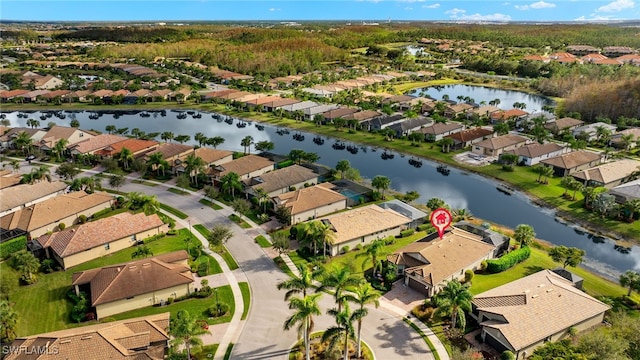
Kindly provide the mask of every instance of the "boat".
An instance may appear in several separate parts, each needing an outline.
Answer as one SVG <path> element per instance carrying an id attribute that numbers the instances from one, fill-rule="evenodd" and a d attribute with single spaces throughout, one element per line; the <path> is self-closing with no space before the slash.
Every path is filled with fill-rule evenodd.
<path id="1" fill-rule="evenodd" d="M 507 195 L 512 195 L 514 191 L 515 190 L 507 186 L 503 185 L 500 185 L 495 188 L 499 191 Z"/>

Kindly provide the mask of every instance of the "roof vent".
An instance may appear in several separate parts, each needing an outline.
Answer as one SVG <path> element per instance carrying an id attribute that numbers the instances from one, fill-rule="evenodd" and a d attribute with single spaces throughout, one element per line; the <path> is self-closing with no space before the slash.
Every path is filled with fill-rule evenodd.
<path id="1" fill-rule="evenodd" d="M 555 289 L 552 288 L 550 288 L 546 290 L 547 293 L 551 292 Z"/>
<path id="2" fill-rule="evenodd" d="M 152 264 L 150 263 L 143 263 L 142 266 L 149 266 Z"/>
<path id="3" fill-rule="evenodd" d="M 129 266 L 129 269 L 135 269 L 138 267 L 136 265 L 133 265 Z"/>
<path id="4" fill-rule="evenodd" d="M 92 336 L 90 335 L 86 335 L 88 336 L 84 336 L 79 339 L 83 340 L 88 340 L 92 338 Z"/>
<path id="5" fill-rule="evenodd" d="M 537 294 L 535 294 L 530 297 L 535 298 L 536 298 L 540 295 Z"/>
<path id="6" fill-rule="evenodd" d="M 71 340 L 69 339 L 65 339 L 67 340 L 62 340 L 58 343 L 62 344 L 66 344 L 71 342 Z"/>

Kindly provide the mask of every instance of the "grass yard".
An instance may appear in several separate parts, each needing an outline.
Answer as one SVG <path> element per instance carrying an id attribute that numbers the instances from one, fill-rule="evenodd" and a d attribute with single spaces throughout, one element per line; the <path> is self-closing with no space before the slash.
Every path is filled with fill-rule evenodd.
<path id="1" fill-rule="evenodd" d="M 167 191 L 171 192 L 178 195 L 187 195 L 190 193 L 188 192 L 175 187 L 170 187 L 172 188 L 168 188 Z"/>
<path id="2" fill-rule="evenodd" d="M 219 210 L 223 209 L 221 206 L 204 198 L 199 200 L 199 203 L 205 205 L 214 209 L 215 210 Z"/>
<path id="3" fill-rule="evenodd" d="M 242 315 L 241 320 L 245 320 L 247 317 L 250 307 L 250 288 L 248 283 L 246 282 L 239 282 L 238 284 L 240 288 L 243 300 L 243 311 Z"/>
<path id="4" fill-rule="evenodd" d="M 219 344 L 213 344 L 211 345 L 206 345 L 199 348 L 194 351 L 193 349 L 192 352 L 192 357 L 196 360 L 203 360 L 212 359 L 214 356 L 219 346 Z"/>
<path id="5" fill-rule="evenodd" d="M 220 255 L 225 261 L 230 269 L 230 270 L 234 270 L 239 268 L 238 264 L 232 256 L 224 245 L 218 246 L 212 246 L 211 249 Z M 192 227 L 207 239 L 210 232 L 203 224 L 197 224 Z"/>
<path id="6" fill-rule="evenodd" d="M 17 335 L 23 336 L 68 328 L 86 324 L 75 324 L 70 321 L 71 302 L 67 300 L 66 295 L 71 288 L 72 273 L 99 267 L 130 261 L 133 248 L 128 248 L 100 258 L 81 264 L 66 271 L 60 271 L 49 274 L 39 274 L 38 283 L 27 286 L 19 286 L 19 274 L 9 266 L 8 262 L 0 262 L 0 272 L 3 283 L 7 283 L 10 287 L 9 296 L 15 310 L 18 314 Z M 188 229 L 180 229 L 175 236 L 168 236 L 146 243 L 154 255 L 180 250 L 186 250 L 186 239 L 189 235 Z M 210 269 L 219 268 L 219 264 L 211 265 Z"/>
<path id="7" fill-rule="evenodd" d="M 228 217 L 235 223 L 238 224 L 241 228 L 246 229 L 251 228 L 251 225 L 246 222 L 245 220 L 241 219 L 238 215 L 234 214 L 232 214 Z"/>
<path id="8" fill-rule="evenodd" d="M 179 210 L 172 207 L 168 205 L 161 203 L 160 204 L 160 208 L 178 217 L 179 218 L 184 220 L 184 219 L 188 218 L 188 215 Z"/>
<path id="9" fill-rule="evenodd" d="M 132 180 L 132 183 L 141 184 L 146 186 L 155 187 L 160 185 L 154 182 L 142 180 Z"/>
<path id="10" fill-rule="evenodd" d="M 271 247 L 272 245 L 270 241 L 268 239 L 261 235 L 260 235 L 255 238 L 256 243 L 260 245 L 261 248 Z"/>

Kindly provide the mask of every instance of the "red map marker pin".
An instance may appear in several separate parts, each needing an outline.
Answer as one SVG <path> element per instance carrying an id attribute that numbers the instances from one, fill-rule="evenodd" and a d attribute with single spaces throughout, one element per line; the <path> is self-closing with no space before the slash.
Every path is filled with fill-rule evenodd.
<path id="1" fill-rule="evenodd" d="M 431 213 L 430 221 L 432 225 L 437 229 L 440 239 L 442 239 L 444 234 L 445 229 L 450 226 L 452 221 L 452 217 L 450 213 L 447 209 L 443 208 L 439 208 L 435 210 Z"/>

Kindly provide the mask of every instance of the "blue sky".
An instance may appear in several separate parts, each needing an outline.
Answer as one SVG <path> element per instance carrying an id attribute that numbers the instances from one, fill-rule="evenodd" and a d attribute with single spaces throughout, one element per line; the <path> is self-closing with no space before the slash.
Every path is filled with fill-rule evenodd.
<path id="1" fill-rule="evenodd" d="M 141 0 L 113 0 L 109 1 L 97 0 L 1 0 L 0 5 L 0 19 L 13 20 L 51 21 L 55 20 L 86 21 L 150 21 L 173 20 L 185 22 L 199 20 L 326 20 L 365 21 L 390 19 L 394 21 L 405 20 L 495 21 L 546 21 L 629 20 L 640 19 L 640 6 L 636 5 L 636 0 L 535 0 L 531 1 L 515 0 L 472 0 L 464 1 L 442 0 L 327 0 L 323 1 L 301 0 L 234 0 L 169 0 L 163 1 Z"/>

